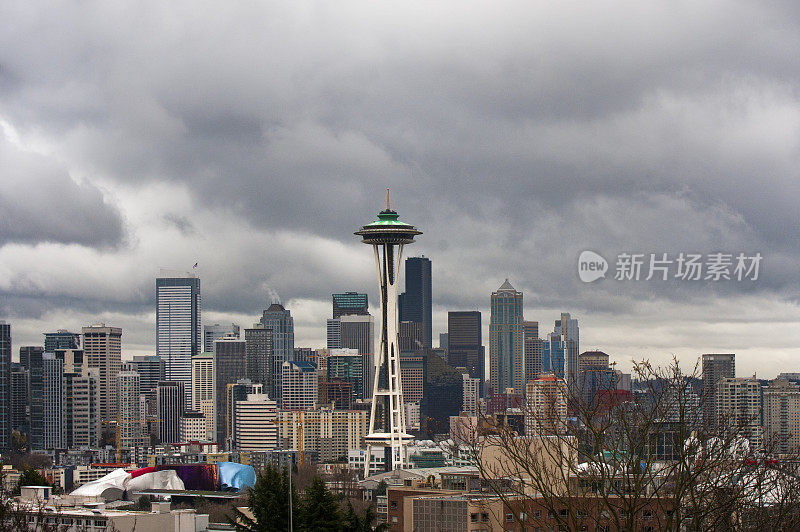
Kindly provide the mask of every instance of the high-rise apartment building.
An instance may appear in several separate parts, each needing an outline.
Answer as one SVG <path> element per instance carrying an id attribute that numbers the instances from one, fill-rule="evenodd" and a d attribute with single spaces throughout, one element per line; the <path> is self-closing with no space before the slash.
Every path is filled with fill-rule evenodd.
<path id="1" fill-rule="evenodd" d="M 716 404 L 717 426 L 724 430 L 734 430 L 736 434 L 747 438 L 752 448 L 758 449 L 762 448 L 763 438 L 762 411 L 762 388 L 760 382 L 753 376 L 752 378 L 722 378 L 716 382 Z"/>
<path id="2" fill-rule="evenodd" d="M 542 358 L 543 342 L 539 336 L 539 325 L 537 321 L 523 321 L 524 348 L 525 366 L 525 378 L 526 382 L 539 378 L 542 374 Z"/>
<path id="3" fill-rule="evenodd" d="M 565 350 L 565 379 L 570 390 L 576 390 L 579 379 L 579 366 L 578 362 L 579 352 L 579 333 L 578 320 L 571 318 L 570 313 L 561 313 L 560 319 L 555 320 L 554 333 L 559 334 L 564 342 Z"/>
<path id="4" fill-rule="evenodd" d="M 67 349 L 80 349 L 80 334 L 71 332 L 60 328 L 57 332 L 44 333 L 44 351 L 50 353 L 56 352 L 54 350 Z"/>
<path id="5" fill-rule="evenodd" d="M 345 315 L 368 315 L 368 294 L 353 292 L 346 292 L 344 293 L 332 294 L 332 317 L 335 319 Z"/>
<path id="6" fill-rule="evenodd" d="M 272 350 L 268 376 L 265 389 L 272 399 L 277 400 L 281 399 L 281 384 L 283 363 L 293 360 L 294 350 L 294 324 L 290 311 L 286 309 L 279 303 L 272 303 L 263 313 L 259 324 L 272 331 Z"/>
<path id="7" fill-rule="evenodd" d="M 278 427 L 275 422 L 278 417 L 278 411 L 277 402 L 272 400 L 265 394 L 249 394 L 244 401 L 237 401 L 235 411 L 235 436 L 236 448 L 240 451 L 266 451 L 278 449 Z"/>
<path id="8" fill-rule="evenodd" d="M 485 370 L 485 351 L 482 342 L 482 328 L 480 311 L 450 311 L 448 314 L 447 353 L 449 365 L 455 367 L 465 367 L 470 377 L 479 379 L 481 383 L 478 391 L 482 397 L 484 392 Z"/>
<path id="9" fill-rule="evenodd" d="M 724 378 L 735 378 L 735 354 L 703 354 L 702 359 L 702 371 L 703 393 L 702 399 L 703 409 L 704 423 L 710 426 L 714 426 L 717 419 L 716 406 L 717 408 L 717 383 Z"/>
<path id="10" fill-rule="evenodd" d="M 192 362 L 192 395 L 191 410 L 202 413 L 205 425 L 205 435 L 203 439 L 209 441 L 216 441 L 215 390 L 214 353 L 202 353 L 193 357 Z"/>
<path id="11" fill-rule="evenodd" d="M 490 341 L 490 385 L 495 393 L 514 393 L 521 394 L 525 392 L 524 334 L 523 327 L 523 294 L 515 289 L 507 279 L 491 296 Z"/>
<path id="12" fill-rule="evenodd" d="M 763 388 L 763 418 L 765 446 L 772 454 L 785 454 L 796 453 L 800 448 L 800 388 L 797 383 L 786 380 L 776 379 Z"/>
<path id="13" fill-rule="evenodd" d="M 311 362 L 288 361 L 283 363 L 282 372 L 282 397 L 281 406 L 282 410 L 310 410 L 315 407 L 318 395 L 319 378 L 316 365 Z"/>
<path id="14" fill-rule="evenodd" d="M 167 270 L 162 270 L 156 280 L 156 353 L 165 363 L 165 380 L 182 382 L 185 394 L 185 406 L 191 403 L 191 357 L 201 352 L 201 298 L 200 279 L 193 273 L 185 273 Z"/>
<path id="15" fill-rule="evenodd" d="M 480 380 L 472 377 L 465 373 L 466 374 L 462 374 L 463 385 L 462 412 L 470 415 L 475 416 L 479 413 L 479 400 Z"/>
<path id="16" fill-rule="evenodd" d="M 410 321 L 422 324 L 422 348 L 432 348 L 432 290 L 431 261 L 427 257 L 408 257 L 405 262 L 405 292 L 399 296 L 399 322 Z"/>
<path id="17" fill-rule="evenodd" d="M 85 449 L 98 447 L 101 435 L 101 422 L 99 412 L 99 370 L 95 368 L 89 368 L 85 360 L 82 365 L 77 366 L 73 365 L 71 371 L 64 374 L 66 448 L 71 449 Z M 57 355 L 60 351 L 56 351 Z"/>
<path id="18" fill-rule="evenodd" d="M 11 325 L 4 321 L 0 321 L 0 449 L 6 449 L 11 447 L 11 427 L 12 423 L 11 404 L 11 369 L 12 347 Z"/>
<path id="19" fill-rule="evenodd" d="M 217 424 L 216 433 L 218 442 L 224 442 L 231 434 L 228 430 L 227 423 L 228 415 L 227 390 L 229 386 L 246 377 L 246 342 L 237 338 L 228 337 L 217 339 L 215 343 L 214 366 L 216 389 L 216 416 Z"/>
<path id="20" fill-rule="evenodd" d="M 229 451 L 237 448 L 235 437 L 236 433 L 236 410 L 237 404 L 241 401 L 245 401 L 249 395 L 253 394 L 258 395 L 262 395 L 264 391 L 264 386 L 260 383 L 254 383 L 247 378 L 236 381 L 236 383 L 228 384 L 225 396 L 226 409 L 225 428 L 225 446 Z"/>
<path id="21" fill-rule="evenodd" d="M 44 414 L 43 437 L 43 449 L 62 449 L 66 447 L 65 442 L 66 433 L 64 423 L 65 419 L 64 412 L 64 362 L 52 353 L 44 353 L 43 358 L 43 406 Z"/>
<path id="22" fill-rule="evenodd" d="M 214 342 L 219 338 L 227 336 L 233 336 L 238 337 L 240 334 L 240 329 L 239 325 L 233 323 L 229 325 L 219 325 L 221 324 L 205 325 L 203 328 L 203 352 L 214 352 Z"/>
<path id="23" fill-rule="evenodd" d="M 157 388 L 158 421 L 159 433 L 159 437 L 162 444 L 167 443 L 175 443 L 180 442 L 180 420 L 184 413 L 185 399 L 184 383 L 181 381 L 163 381 L 158 383 Z"/>
<path id="24" fill-rule="evenodd" d="M 564 380 L 551 374 L 547 374 L 528 382 L 526 388 L 525 429 L 526 435 L 530 436 L 536 434 L 544 435 L 561 434 L 566 431 L 567 411 L 567 386 Z"/>
<path id="25" fill-rule="evenodd" d="M 143 445 L 142 421 L 140 414 L 140 375 L 132 371 L 121 371 L 117 376 L 117 400 L 119 441 L 120 449 L 130 449 Z"/>
<path id="26" fill-rule="evenodd" d="M 360 449 L 364 447 L 368 428 L 369 412 L 365 411 L 345 411 L 322 408 L 317 410 L 307 411 L 280 411 L 279 416 L 279 443 L 283 449 L 297 449 L 302 447 L 305 451 L 317 454 L 321 463 L 334 461 L 348 454 L 349 449 Z M 300 445 L 301 435 L 304 443 Z"/>
<path id="27" fill-rule="evenodd" d="M 245 329 L 246 373 L 247 377 L 253 382 L 262 384 L 268 387 L 269 379 L 270 364 L 272 357 L 272 348 L 273 330 L 256 323 L 257 327 Z"/>
<path id="28" fill-rule="evenodd" d="M 121 343 L 122 329 L 115 327 L 107 327 L 103 322 L 82 328 L 83 340 L 83 350 L 90 368 L 98 368 L 99 380 L 99 391 L 100 395 L 99 412 L 102 421 L 112 421 L 116 416 L 116 376 L 121 368 Z"/>

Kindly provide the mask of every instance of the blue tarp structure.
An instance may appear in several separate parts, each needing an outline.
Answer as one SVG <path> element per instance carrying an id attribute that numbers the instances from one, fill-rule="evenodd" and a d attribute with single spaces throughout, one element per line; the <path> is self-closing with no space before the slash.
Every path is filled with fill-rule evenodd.
<path id="1" fill-rule="evenodd" d="M 217 464 L 218 467 L 221 490 L 226 491 L 242 491 L 254 486 L 256 479 L 256 473 L 252 466 L 231 462 L 221 462 Z"/>

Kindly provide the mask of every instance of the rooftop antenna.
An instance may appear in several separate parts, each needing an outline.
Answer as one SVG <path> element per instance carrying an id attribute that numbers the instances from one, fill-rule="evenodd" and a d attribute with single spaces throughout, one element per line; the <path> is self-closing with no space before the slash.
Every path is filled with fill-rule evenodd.
<path id="1" fill-rule="evenodd" d="M 386 193 L 386 210 L 389 211 L 393 210 L 391 206 L 389 189 L 387 186 Z"/>

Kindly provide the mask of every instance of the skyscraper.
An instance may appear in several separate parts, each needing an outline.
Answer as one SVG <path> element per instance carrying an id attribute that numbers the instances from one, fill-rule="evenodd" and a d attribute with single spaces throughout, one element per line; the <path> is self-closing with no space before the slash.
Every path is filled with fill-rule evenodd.
<path id="1" fill-rule="evenodd" d="M 78 366 L 73 365 L 71 371 L 64 374 L 66 448 L 70 449 L 93 448 L 98 447 L 101 434 L 101 423 L 99 413 L 99 370 L 95 368 L 89 368 L 85 360 L 82 365 Z M 56 351 L 57 355 L 62 351 Z"/>
<path id="2" fill-rule="evenodd" d="M 703 407 L 703 420 L 706 425 L 712 426 L 716 425 L 717 415 L 716 409 L 717 405 L 717 383 L 724 378 L 735 378 L 735 354 L 703 354 L 702 359 L 702 371 L 703 393 L 702 401 Z"/>
<path id="3" fill-rule="evenodd" d="M 361 355 L 354 349 L 337 349 L 331 351 L 326 361 L 326 375 L 328 382 L 338 378 L 352 384 L 353 399 L 363 399 L 365 396 L 364 361 Z"/>
<path id="4" fill-rule="evenodd" d="M 542 359 L 543 343 L 539 335 L 539 325 L 537 321 L 523 321 L 524 347 L 526 382 L 539 378 L 542 374 Z"/>
<path id="5" fill-rule="evenodd" d="M 140 407 L 139 403 L 140 391 L 140 377 L 138 373 L 131 371 L 121 371 L 117 376 L 117 395 L 119 428 L 119 444 L 121 449 L 130 449 L 142 445 L 143 441 L 142 432 L 142 421 L 140 417 Z"/>
<path id="6" fill-rule="evenodd" d="M 615 374 L 609 364 L 609 355 L 601 351 L 587 351 L 579 355 L 579 371 L 580 379 L 578 390 L 583 401 L 589 408 L 593 408 L 595 404 L 595 400 L 599 392 L 616 389 Z"/>
<path id="7" fill-rule="evenodd" d="M 368 315 L 368 295 L 355 292 L 346 292 L 344 293 L 332 294 L 332 317 L 335 319 L 345 315 Z"/>
<path id="8" fill-rule="evenodd" d="M 122 329 L 115 327 L 107 327 L 103 322 L 82 328 L 84 352 L 89 368 L 98 368 L 99 378 L 99 391 L 100 395 L 99 412 L 101 420 L 111 421 L 116 415 L 116 376 L 121 367 L 121 343 Z"/>
<path id="9" fill-rule="evenodd" d="M 579 366 L 578 362 L 579 352 L 579 333 L 578 320 L 571 318 L 569 313 L 561 313 L 560 319 L 555 321 L 554 332 L 562 336 L 565 346 L 565 379 L 569 390 L 574 393 L 579 379 Z"/>
<path id="10" fill-rule="evenodd" d="M 44 353 L 43 358 L 43 406 L 44 410 L 43 449 L 61 449 L 66 447 L 65 442 L 66 431 L 64 425 L 65 418 L 64 414 L 65 410 L 63 402 L 64 396 L 63 384 L 64 380 L 64 362 L 52 353 Z"/>
<path id="11" fill-rule="evenodd" d="M 716 385 L 716 403 L 717 425 L 725 431 L 733 431 L 738 435 L 745 437 L 753 448 L 757 449 L 761 448 L 763 441 L 762 408 L 762 388 L 760 382 L 753 376 L 752 378 L 721 378 Z"/>
<path id="12" fill-rule="evenodd" d="M 400 352 L 406 354 L 420 353 L 424 351 L 424 328 L 422 322 L 406 321 L 400 321 L 398 325 L 398 339 Z"/>
<path id="13" fill-rule="evenodd" d="M 165 361 L 156 355 L 146 355 L 142 356 L 136 355 L 130 360 L 126 361 L 123 365 L 124 371 L 133 371 L 139 374 L 140 393 L 146 395 L 155 394 L 157 383 L 166 379 Z"/>
<path id="14" fill-rule="evenodd" d="M 423 348 L 432 348 L 432 290 L 431 261 L 427 257 L 407 257 L 405 264 L 405 291 L 400 297 L 400 312 L 399 321 L 409 321 L 421 323 L 423 331 Z"/>
<path id="15" fill-rule="evenodd" d="M 192 364 L 192 399 L 191 410 L 203 413 L 205 423 L 205 439 L 209 441 L 216 441 L 215 388 L 214 353 L 203 353 L 193 357 Z"/>
<path id="16" fill-rule="evenodd" d="M 11 325 L 4 321 L 0 321 L 0 449 L 5 449 L 10 448 L 11 444 L 11 366 L 12 348 Z"/>
<path id="17" fill-rule="evenodd" d="M 282 395 L 281 406 L 282 410 L 312 410 L 317 403 L 319 378 L 316 365 L 312 362 L 287 361 L 282 365 Z"/>
<path id="18" fill-rule="evenodd" d="M 245 341 L 246 375 L 252 382 L 263 384 L 267 389 L 269 382 L 270 364 L 273 354 L 273 330 L 260 324 L 255 324 L 259 327 L 249 328 L 245 329 Z"/>
<path id="19" fill-rule="evenodd" d="M 567 418 L 567 393 L 565 381 L 551 374 L 547 374 L 528 382 L 526 388 L 525 431 L 527 436 L 538 434 L 543 435 L 560 434 L 565 431 Z"/>
<path id="20" fill-rule="evenodd" d="M 548 335 L 542 343 L 541 374 L 555 374 L 558 378 L 565 379 L 566 344 L 561 335 L 554 332 Z"/>
<path id="21" fill-rule="evenodd" d="M 229 325 L 219 325 L 221 324 L 205 325 L 203 328 L 203 351 L 206 352 L 213 353 L 215 340 L 222 337 L 230 335 L 236 336 L 240 336 L 240 329 L 239 325 L 233 323 Z"/>
<path id="22" fill-rule="evenodd" d="M 776 378 L 763 388 L 764 435 L 767 448 L 777 454 L 787 454 L 795 452 L 800 448 L 800 388 L 797 383 Z"/>
<path id="23" fill-rule="evenodd" d="M 224 442 L 231 434 L 227 432 L 228 404 L 226 395 L 228 386 L 246 377 L 246 342 L 237 338 L 229 337 L 215 340 L 214 364 L 216 393 L 216 414 L 217 426 L 216 433 L 218 442 Z"/>
<path id="24" fill-rule="evenodd" d="M 490 384 L 495 393 L 512 393 L 521 394 L 525 393 L 524 333 L 523 328 L 523 294 L 515 289 L 507 279 L 491 297 L 490 342 Z"/>
<path id="25" fill-rule="evenodd" d="M 44 351 L 43 346 L 23 346 L 19 348 L 19 358 L 21 366 L 29 371 L 31 368 L 31 358 L 41 359 L 41 356 Z"/>
<path id="26" fill-rule="evenodd" d="M 263 395 L 264 388 L 262 384 L 258 383 L 253 383 L 248 379 L 240 379 L 234 383 L 228 384 L 225 394 L 225 404 L 226 406 L 224 424 L 225 430 L 225 445 L 226 449 L 231 450 L 237 447 L 236 437 L 236 407 L 240 401 L 245 401 L 250 394 Z"/>
<path id="27" fill-rule="evenodd" d="M 200 279 L 193 273 L 184 273 L 162 269 L 156 281 L 156 354 L 165 361 L 166 380 L 182 382 L 185 395 L 185 406 L 191 403 L 191 357 L 201 352 L 201 302 Z"/>
<path id="28" fill-rule="evenodd" d="M 482 398 L 484 394 L 485 380 L 485 351 L 482 342 L 482 328 L 480 311 L 449 311 L 448 316 L 448 362 L 451 367 L 465 367 L 470 377 L 479 379 L 479 393 Z"/>
<path id="29" fill-rule="evenodd" d="M 28 381 L 28 371 L 20 364 L 12 363 L 10 388 L 11 390 L 11 426 L 12 430 L 16 430 L 23 434 L 29 434 L 29 404 Z"/>
<path id="30" fill-rule="evenodd" d="M 44 352 L 52 353 L 59 349 L 80 349 L 80 334 L 71 332 L 60 328 L 57 332 L 44 333 Z"/>
<path id="31" fill-rule="evenodd" d="M 272 303 L 263 313 L 260 323 L 264 327 L 272 330 L 272 348 L 271 361 L 265 390 L 272 399 L 279 401 L 281 396 L 281 386 L 282 366 L 284 362 L 293 360 L 294 350 L 294 325 L 290 310 L 285 309 L 280 303 Z"/>
<path id="32" fill-rule="evenodd" d="M 182 381 L 163 381 L 158 383 L 157 388 L 157 394 L 159 437 L 162 443 L 175 443 L 180 441 L 180 420 L 184 412 L 185 398 L 184 386 Z"/>
<path id="33" fill-rule="evenodd" d="M 375 373 L 368 433 L 365 439 L 367 443 L 367 457 L 371 456 L 371 448 L 376 447 L 384 449 L 384 463 L 388 471 L 407 466 L 406 445 L 413 439 L 406 431 L 405 414 L 399 368 L 398 323 L 397 307 L 398 301 L 397 286 L 401 256 L 404 245 L 412 243 L 415 236 L 421 234 L 415 227 L 399 221 L 397 212 L 391 209 L 387 190 L 387 207 L 378 214 L 378 220 L 364 226 L 354 234 L 362 237 L 362 242 L 373 247 L 379 281 L 381 304 L 380 346 L 375 358 Z M 369 474 L 370 460 L 365 460 L 365 475 Z M 430 293 L 430 273 L 428 273 L 428 296 Z M 414 282 L 406 287 L 414 289 Z M 425 292 L 423 286 L 418 292 Z"/>
<path id="34" fill-rule="evenodd" d="M 278 416 L 277 402 L 272 400 L 265 394 L 248 394 L 246 399 L 242 401 L 237 401 L 235 409 L 235 429 L 234 440 L 239 451 L 266 451 L 276 449 L 278 445 L 278 426 L 275 422 Z"/>

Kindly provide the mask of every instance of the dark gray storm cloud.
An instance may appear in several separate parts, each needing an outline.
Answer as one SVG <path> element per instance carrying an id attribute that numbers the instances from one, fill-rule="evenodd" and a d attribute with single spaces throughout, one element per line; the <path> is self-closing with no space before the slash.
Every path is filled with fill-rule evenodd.
<path id="1" fill-rule="evenodd" d="M 55 271 L 30 273 L 14 258 L 0 291 L 20 299 L 19 312 L 31 315 L 34 299 L 78 302 L 88 289 L 87 310 L 105 297 L 114 308 L 131 303 L 140 311 L 152 307 L 152 278 L 158 266 L 204 264 L 204 306 L 222 312 L 255 312 L 273 289 L 286 298 L 326 299 L 331 291 L 371 287 L 370 255 L 356 244 L 351 232 L 372 218 L 388 185 L 401 216 L 426 231 L 410 251 L 434 258 L 435 295 L 441 308 L 485 308 L 490 293 L 508 276 L 539 307 L 630 313 L 644 300 L 686 305 L 750 295 L 794 303 L 800 298 L 797 205 L 800 200 L 800 30 L 800 11 L 789 2 L 619 2 L 577 5 L 527 2 L 406 4 L 389 7 L 362 2 L 225 5 L 210 2 L 129 4 L 6 5 L 0 13 L 7 22 L 0 32 L 0 117 L 25 143 L 43 144 L 54 162 L 44 169 L 16 159 L 3 165 L 3 175 L 33 175 L 30 188 L 14 187 L 2 194 L 3 242 L 121 246 L 117 255 L 82 255 L 81 249 L 45 248 L 75 267 L 91 261 L 94 269 L 123 270 L 114 284 L 95 273 L 91 283 Z M 612 258 L 620 252 L 760 252 L 765 258 L 759 283 L 581 283 L 575 272 L 577 256 L 588 248 Z"/>

